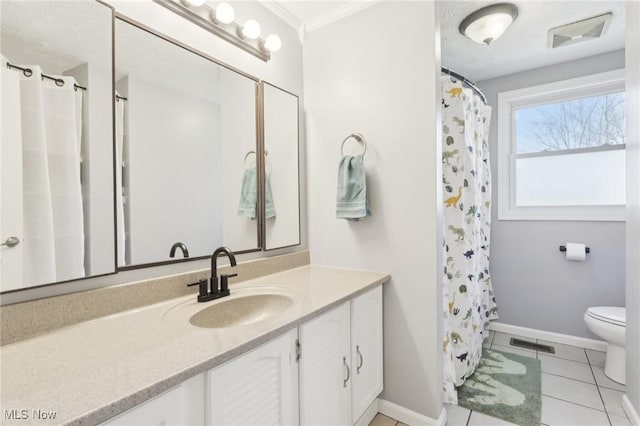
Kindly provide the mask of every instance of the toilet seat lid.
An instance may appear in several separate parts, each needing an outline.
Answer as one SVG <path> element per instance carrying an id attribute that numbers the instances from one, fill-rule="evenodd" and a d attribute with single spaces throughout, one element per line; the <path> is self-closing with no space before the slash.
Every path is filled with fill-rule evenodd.
<path id="1" fill-rule="evenodd" d="M 624 326 L 626 325 L 626 309 L 622 307 L 599 306 L 601 307 L 592 307 L 588 308 L 587 313 L 590 316 L 596 319 L 600 320 L 617 325 Z"/>

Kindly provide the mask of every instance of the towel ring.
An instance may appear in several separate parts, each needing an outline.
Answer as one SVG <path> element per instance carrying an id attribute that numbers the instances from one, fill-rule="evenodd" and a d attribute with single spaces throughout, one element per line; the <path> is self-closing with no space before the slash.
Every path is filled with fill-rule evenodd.
<path id="1" fill-rule="evenodd" d="M 365 139 L 363 135 L 359 133 L 352 133 L 343 140 L 341 147 L 341 155 L 344 156 L 343 147 L 344 149 L 344 144 L 351 138 L 353 138 L 363 145 L 363 150 L 362 155 L 364 156 L 366 152 L 367 148 L 366 140 Z"/>
<path id="2" fill-rule="evenodd" d="M 256 154 L 256 152 L 252 150 L 252 151 L 247 152 L 245 156 L 243 161 L 246 167 L 246 161 L 251 154 Z M 265 150 L 265 156 L 268 156 L 269 154 L 269 152 Z"/>

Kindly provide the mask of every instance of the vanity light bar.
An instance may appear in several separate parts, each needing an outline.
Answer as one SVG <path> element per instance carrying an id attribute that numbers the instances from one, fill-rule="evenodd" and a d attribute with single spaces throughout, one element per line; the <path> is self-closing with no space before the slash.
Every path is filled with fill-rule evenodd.
<path id="1" fill-rule="evenodd" d="M 181 16 L 193 23 L 238 47 L 266 62 L 271 59 L 271 52 L 268 48 L 273 44 L 258 37 L 250 38 L 243 34 L 243 27 L 235 22 L 224 23 L 217 19 L 215 10 L 205 3 L 195 4 L 200 2 L 181 0 L 152 0 L 155 2 Z M 259 26 L 256 21 L 251 22 L 254 23 Z"/>

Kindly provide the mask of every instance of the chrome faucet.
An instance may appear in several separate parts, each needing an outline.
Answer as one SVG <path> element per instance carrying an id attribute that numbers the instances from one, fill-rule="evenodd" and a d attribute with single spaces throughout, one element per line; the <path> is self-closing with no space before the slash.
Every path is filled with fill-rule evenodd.
<path id="1" fill-rule="evenodd" d="M 181 242 L 175 242 L 171 248 L 170 253 L 170 257 L 174 259 L 176 251 L 179 247 L 182 252 L 184 258 L 188 258 L 189 257 L 189 253 L 187 248 L 185 244 Z"/>
<path id="2" fill-rule="evenodd" d="M 193 286 L 198 285 L 199 289 L 198 302 L 205 302 L 227 296 L 231 293 L 228 287 L 228 279 L 231 277 L 237 276 L 237 274 L 232 274 L 230 275 L 224 274 L 220 276 L 220 288 L 218 288 L 217 263 L 217 259 L 221 254 L 225 254 L 230 259 L 231 267 L 235 267 L 237 264 L 234 253 L 229 249 L 225 247 L 220 247 L 215 250 L 211 257 L 211 276 L 209 282 L 211 290 L 207 289 L 207 280 L 205 279 L 196 283 L 188 284 L 188 286 Z"/>

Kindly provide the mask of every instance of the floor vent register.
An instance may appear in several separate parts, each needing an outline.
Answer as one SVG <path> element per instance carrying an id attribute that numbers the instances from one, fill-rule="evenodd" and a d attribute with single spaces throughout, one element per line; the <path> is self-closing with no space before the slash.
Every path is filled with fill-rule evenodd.
<path id="1" fill-rule="evenodd" d="M 553 346 L 532 342 L 516 338 L 510 338 L 510 345 L 512 346 L 549 353 L 551 354 L 555 354 L 555 350 Z"/>

